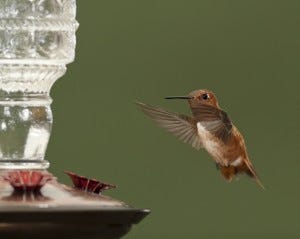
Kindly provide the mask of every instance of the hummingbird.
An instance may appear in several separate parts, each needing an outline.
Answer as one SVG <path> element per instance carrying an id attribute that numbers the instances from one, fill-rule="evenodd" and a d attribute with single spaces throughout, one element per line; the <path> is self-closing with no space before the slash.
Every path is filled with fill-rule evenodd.
<path id="1" fill-rule="evenodd" d="M 185 96 L 173 96 L 165 97 L 165 99 L 176 99 L 187 100 L 191 110 L 192 116 L 188 116 L 183 114 L 175 113 L 156 107 L 139 102 L 135 102 L 142 112 L 143 112 L 153 120 L 160 126 L 184 142 L 190 144 L 196 149 L 204 148 L 216 163 L 217 168 L 226 180 L 230 182 L 236 176 L 243 173 L 253 178 L 260 187 L 265 189 L 259 178 L 249 158 L 243 136 L 234 125 L 225 111 L 220 108 L 216 95 L 212 91 L 204 89 L 200 89 L 191 92 Z"/>

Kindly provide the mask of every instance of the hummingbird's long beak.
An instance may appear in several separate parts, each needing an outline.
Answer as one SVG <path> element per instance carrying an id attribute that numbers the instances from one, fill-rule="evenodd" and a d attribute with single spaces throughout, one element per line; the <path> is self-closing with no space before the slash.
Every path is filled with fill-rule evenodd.
<path id="1" fill-rule="evenodd" d="M 165 97 L 165 99 L 191 99 L 194 97 L 190 96 L 167 96 L 169 97 Z"/>

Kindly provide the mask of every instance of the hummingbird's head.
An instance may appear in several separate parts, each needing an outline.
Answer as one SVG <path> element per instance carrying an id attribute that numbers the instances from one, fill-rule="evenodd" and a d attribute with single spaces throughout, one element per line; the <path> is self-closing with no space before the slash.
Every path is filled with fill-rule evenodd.
<path id="1" fill-rule="evenodd" d="M 166 99 L 187 99 L 192 108 L 192 106 L 196 106 L 199 104 L 204 104 L 213 106 L 219 108 L 218 102 L 216 97 L 214 93 L 211 91 L 204 89 L 199 89 L 201 90 L 196 90 L 191 92 L 186 96 L 174 96 L 166 97 Z"/>
<path id="2" fill-rule="evenodd" d="M 219 107 L 217 99 L 214 93 L 211 91 L 204 89 L 199 89 L 201 90 L 196 90 L 189 93 L 189 96 L 192 98 L 188 100 L 191 105 L 202 103 L 201 104 L 211 105 L 217 107 Z"/>

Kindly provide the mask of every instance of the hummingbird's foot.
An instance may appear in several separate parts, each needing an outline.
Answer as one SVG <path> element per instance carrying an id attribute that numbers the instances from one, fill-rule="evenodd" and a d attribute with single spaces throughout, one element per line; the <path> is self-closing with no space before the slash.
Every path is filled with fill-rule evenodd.
<path id="1" fill-rule="evenodd" d="M 235 175 L 235 168 L 232 166 L 220 166 L 220 171 L 223 176 L 226 180 L 230 182 L 233 178 Z"/>
<path id="2" fill-rule="evenodd" d="M 217 163 L 215 163 L 216 169 L 219 170 L 220 170 L 220 165 Z"/>

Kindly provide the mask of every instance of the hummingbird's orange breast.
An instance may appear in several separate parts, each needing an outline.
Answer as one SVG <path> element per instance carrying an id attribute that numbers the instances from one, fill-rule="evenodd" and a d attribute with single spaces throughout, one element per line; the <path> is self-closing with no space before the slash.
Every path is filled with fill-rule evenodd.
<path id="1" fill-rule="evenodd" d="M 218 164 L 222 166 L 227 166 L 231 165 L 235 167 L 239 166 L 243 161 L 246 156 L 245 151 L 245 147 L 242 139 L 240 140 L 234 136 L 236 135 L 240 135 L 238 131 L 234 126 L 233 131 L 234 138 L 233 136 L 227 143 L 225 143 L 213 135 L 202 126 L 200 121 L 197 124 L 198 133 L 201 140 L 202 145 Z"/>

